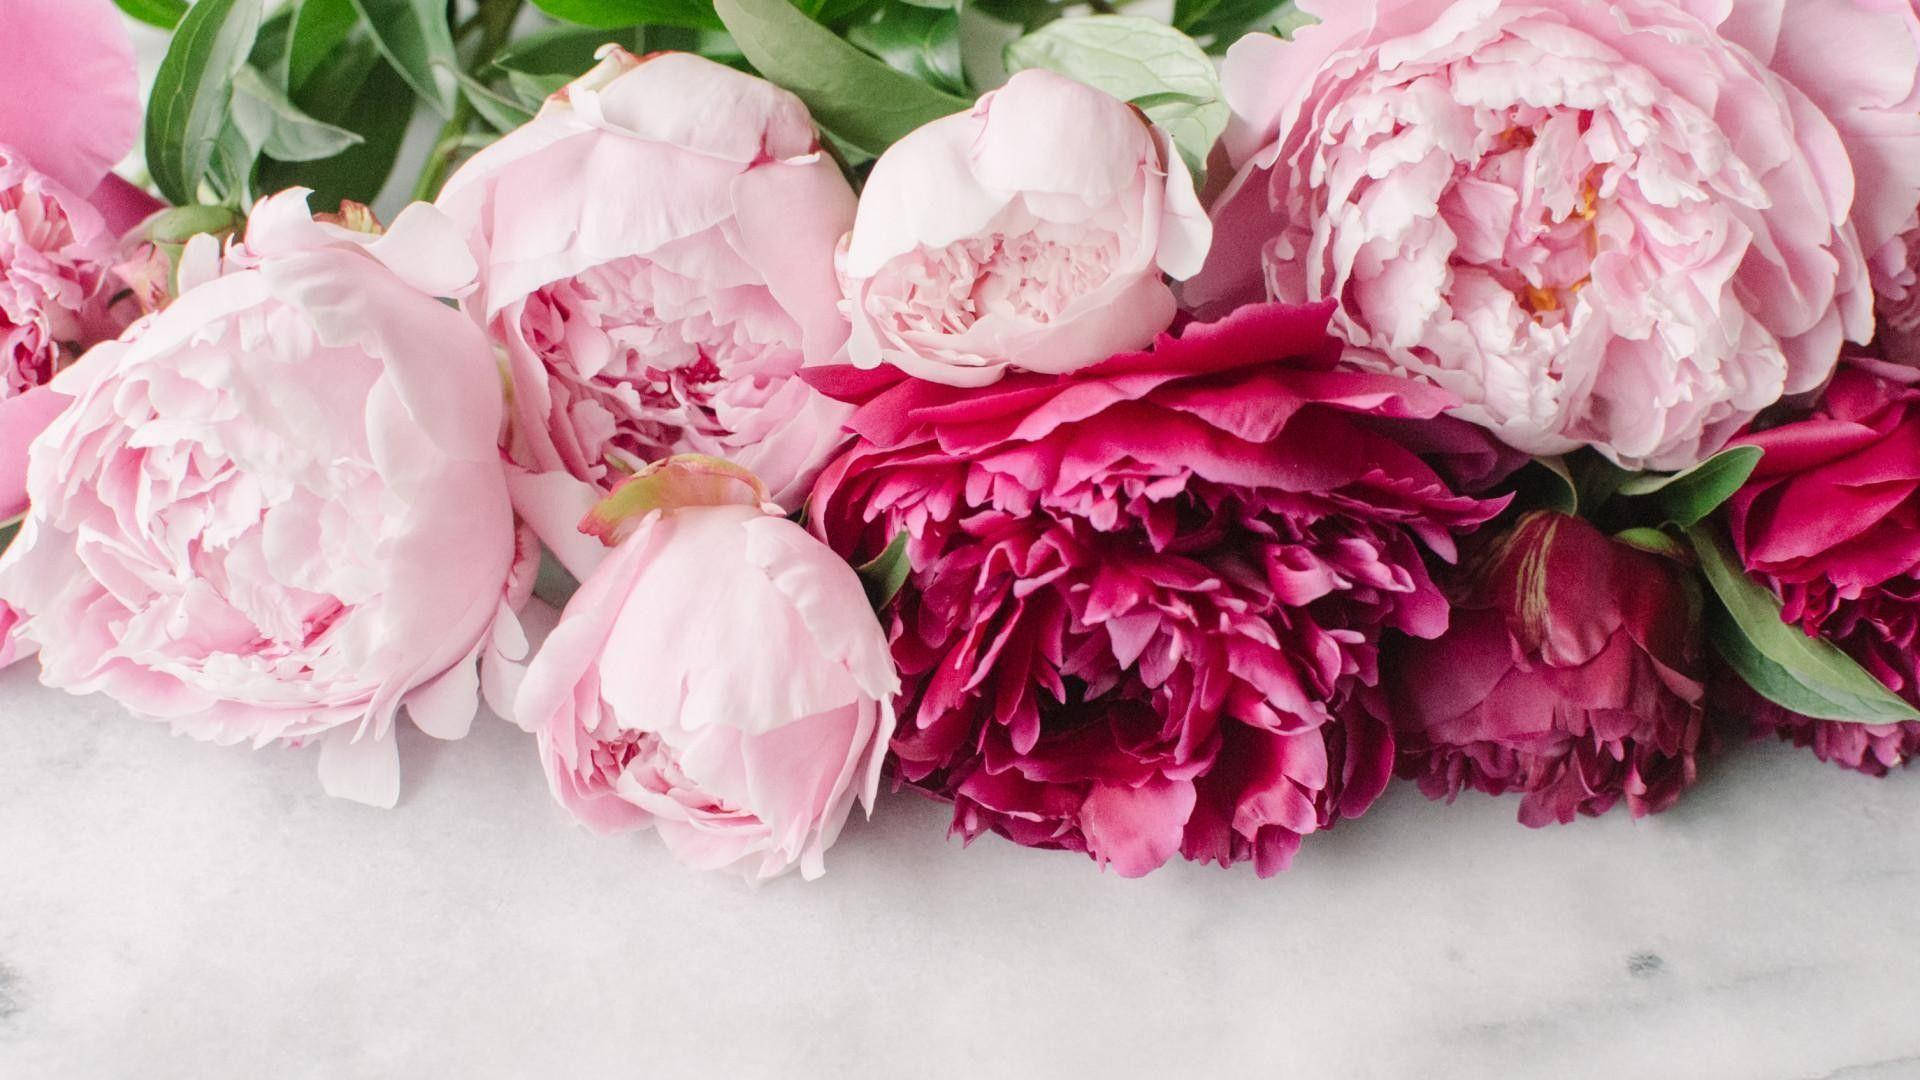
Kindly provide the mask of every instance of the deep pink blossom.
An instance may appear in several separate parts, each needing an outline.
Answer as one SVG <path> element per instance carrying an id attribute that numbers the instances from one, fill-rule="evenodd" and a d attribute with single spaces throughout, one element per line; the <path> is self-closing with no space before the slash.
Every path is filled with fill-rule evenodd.
<path id="1" fill-rule="evenodd" d="M 1341 370 L 1326 308 L 1261 304 L 1062 377 L 1015 372 L 992 386 L 969 389 L 841 371 L 817 384 L 861 404 L 850 424 L 859 441 L 824 472 L 811 503 L 812 524 L 845 557 L 868 560 L 904 530 L 912 574 L 889 614 L 893 653 L 905 686 L 894 749 L 898 779 L 954 802 L 954 830 L 970 838 L 991 830 L 1025 845 L 1083 851 L 1128 876 L 1149 872 L 1174 855 L 1226 864 L 1251 859 L 1263 875 L 1284 868 L 1304 836 L 1365 810 L 1389 778 L 1393 742 L 1375 689 L 1381 638 L 1392 631 L 1430 638 L 1446 629 L 1449 609 L 1424 560 L 1454 557 L 1456 537 L 1495 514 L 1501 504 L 1459 494 L 1407 444 L 1452 401 L 1444 392 L 1401 377 Z"/>
<path id="2" fill-rule="evenodd" d="M 1522 793 L 1519 820 L 1532 827 L 1603 813 L 1624 798 L 1634 817 L 1666 809 L 1692 781 L 1703 731 L 1703 660 L 1696 599 L 1677 563 L 1608 538 L 1586 520 L 1538 511 L 1522 518 L 1509 533 L 1489 539 L 1449 582 L 1455 605 L 1454 625 L 1437 640 L 1408 642 L 1390 663 L 1395 718 L 1401 729 L 1401 775 L 1416 779 L 1429 797 L 1451 799 L 1463 789 Z"/>
<path id="3" fill-rule="evenodd" d="M 1834 642 L 1903 699 L 1920 706 L 1920 522 L 1920 387 L 1912 383 L 1920 374 L 1891 365 L 1864 361 L 1842 368 L 1812 417 L 1742 439 L 1766 450 L 1754 474 L 1728 506 L 1734 544 L 1748 572 L 1771 587 L 1783 600 L 1783 617 L 1812 635 Z M 1821 759 L 1880 774 L 1920 753 L 1920 724 L 1870 725 L 1813 720 L 1761 702 L 1753 715 L 1760 729 L 1812 748 Z"/>

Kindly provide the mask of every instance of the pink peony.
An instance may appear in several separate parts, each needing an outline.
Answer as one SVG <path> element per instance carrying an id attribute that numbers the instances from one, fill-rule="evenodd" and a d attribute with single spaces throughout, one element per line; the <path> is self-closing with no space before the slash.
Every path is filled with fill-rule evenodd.
<path id="1" fill-rule="evenodd" d="M 459 738 L 475 715 L 480 657 L 494 698 L 511 690 L 512 658 L 525 649 L 511 605 L 524 599 L 531 546 L 517 537 L 495 440 L 502 415 L 493 351 L 472 323 L 435 297 L 455 295 L 472 280 L 474 265 L 453 226 L 429 206 L 412 206 L 379 238 L 312 221 L 300 189 L 263 201 L 218 276 L 198 284 L 127 340 L 103 343 L 56 385 L 75 400 L 33 444 L 28 477 L 31 513 L 0 563 L 0 602 L 18 613 L 17 642 L 39 652 L 44 683 L 76 693 L 103 691 L 135 713 L 213 743 L 321 740 L 320 775 L 330 793 L 391 806 L 399 788 L 393 719 L 401 705 L 429 735 Z"/>
<path id="2" fill-rule="evenodd" d="M 1459 395 L 1459 413 L 1527 452 L 1559 453 L 1590 444 L 1626 467 L 1674 469 L 1700 461 L 1781 396 L 1815 390 L 1832 374 L 1843 338 L 1863 342 L 1873 333 L 1864 249 L 1887 240 L 1920 197 L 1920 111 L 1892 108 L 1912 90 L 1917 63 L 1905 0 L 1744 0 L 1739 4 L 1686 0 L 1302 0 L 1323 21 L 1287 41 L 1256 34 L 1230 50 L 1224 72 L 1236 116 L 1225 143 L 1239 173 L 1214 210 L 1219 243 L 1185 296 L 1204 311 L 1254 298 L 1341 301 L 1333 327 L 1361 364 L 1416 374 Z"/>
<path id="3" fill-rule="evenodd" d="M 1920 706 L 1920 402 L 1919 372 L 1884 364 L 1842 368 L 1812 417 L 1741 439 L 1766 450 L 1749 482 L 1728 504 L 1735 549 L 1750 575 L 1770 586 L 1783 601 L 1783 618 L 1812 636 L 1831 640 L 1906 701 Z M 1920 724 L 1873 725 L 1813 720 L 1761 702 L 1754 715 L 1761 729 L 1813 748 L 1821 759 L 1880 774 L 1920 754 Z"/>
<path id="4" fill-rule="evenodd" d="M 1143 347 L 1172 322 L 1176 305 L 1162 273 L 1183 279 L 1200 269 L 1212 234 L 1184 164 L 1167 139 L 1130 107 L 1105 93 L 1043 69 L 1019 71 L 1004 87 L 982 96 L 973 110 L 928 123 L 888 149 L 871 171 L 840 266 L 852 324 L 850 358 L 862 368 L 888 363 L 915 377 L 962 387 L 989 384 L 1010 369 L 1063 373 L 1101 361 L 1116 351 Z"/>
<path id="5" fill-rule="evenodd" d="M 1583 520 L 1547 511 L 1523 516 L 1509 533 L 1489 540 L 1454 578 L 1454 625 L 1435 641 L 1408 641 L 1389 663 L 1395 716 L 1401 742 L 1400 774 L 1417 780 L 1428 797 L 1451 799 L 1468 787 L 1494 794 L 1520 791 L 1519 821 L 1532 827 L 1603 813 L 1624 798 L 1634 817 L 1667 809 L 1693 780 L 1703 729 L 1703 662 L 1697 600 L 1681 567 L 1667 559 L 1612 540 Z"/>
<path id="6" fill-rule="evenodd" d="M 159 205 L 151 197 L 107 172 L 132 145 L 141 122 L 135 56 L 122 17 L 109 0 L 9 0 L 0 6 L 0 42 L 6 42 L 6 63 L 0 66 L 0 523 L 19 516 L 25 509 L 25 447 L 66 401 L 40 389 L 61 365 L 93 343 L 116 335 L 123 324 L 108 308 L 108 270 L 115 258 L 117 234 Z"/>
<path id="7" fill-rule="evenodd" d="M 782 505 L 799 505 L 814 474 L 842 440 L 843 409 L 794 376 L 804 364 L 832 360 L 847 337 L 833 269 L 834 245 L 854 220 L 854 194 L 820 144 L 801 101 L 773 85 L 696 56 L 671 52 L 642 58 L 609 48 L 599 66 L 557 93 L 534 120 L 478 154 L 451 179 L 438 203 L 466 231 L 482 262 L 481 287 L 466 303 L 508 353 L 514 388 L 513 460 L 537 476 L 515 487 L 521 511 L 563 552 L 581 510 L 640 467 L 677 452 L 699 452 L 738 461 L 765 479 Z"/>
<path id="8" fill-rule="evenodd" d="M 579 821 L 606 833 L 653 826 L 676 857 L 701 869 L 733 868 L 760 882 L 796 868 L 815 879 L 857 796 L 871 813 L 894 716 L 890 700 L 899 687 L 880 627 L 855 572 L 773 506 L 751 473 L 712 459 L 676 458 L 639 473 L 612 500 L 643 496 L 636 528 L 583 584 L 528 672 L 516 708 L 521 724 L 535 731 L 554 795 Z"/>
<path id="9" fill-rule="evenodd" d="M 1445 393 L 1406 378 L 1338 369 L 1339 345 L 1324 333 L 1330 309 L 1257 304 L 1064 377 L 1017 373 L 988 388 L 959 389 L 912 379 L 875 387 L 871 376 L 836 375 L 840 393 L 864 399 L 850 424 L 860 439 L 824 472 L 809 508 L 815 528 L 849 559 L 868 560 L 904 531 L 912 572 L 890 615 L 893 654 L 905 683 L 902 732 L 893 740 L 899 778 L 955 803 L 954 829 L 968 837 L 992 830 L 1025 845 L 1081 851 L 1129 876 L 1147 873 L 1178 852 L 1195 861 L 1254 861 L 1262 875 L 1284 868 L 1304 835 L 1365 810 L 1389 777 L 1393 742 L 1374 690 L 1381 637 L 1393 631 L 1431 638 L 1447 628 L 1448 604 L 1429 576 L 1424 557 L 1453 558 L 1456 536 L 1494 515 L 1502 504 L 1458 495 L 1402 441 L 1451 402 Z"/>

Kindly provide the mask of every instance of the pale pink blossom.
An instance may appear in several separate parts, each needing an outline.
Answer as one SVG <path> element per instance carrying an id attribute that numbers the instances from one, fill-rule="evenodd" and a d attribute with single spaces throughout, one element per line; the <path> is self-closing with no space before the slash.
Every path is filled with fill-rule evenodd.
<path id="1" fill-rule="evenodd" d="M 1224 66 L 1235 118 L 1225 142 L 1239 173 L 1214 210 L 1221 241 L 1186 297 L 1204 311 L 1255 297 L 1341 301 L 1334 325 L 1357 363 L 1415 373 L 1459 395 L 1459 413 L 1528 452 L 1558 453 L 1590 444 L 1627 467 L 1678 468 L 1699 461 L 1775 400 L 1819 388 L 1832 373 L 1843 340 L 1865 341 L 1874 330 L 1865 253 L 1886 242 L 1920 197 L 1920 112 L 1890 108 L 1911 93 L 1916 63 L 1907 0 L 1619 0 L 1303 0 L 1322 21 L 1288 41 L 1258 34 L 1236 44 Z"/>
<path id="2" fill-rule="evenodd" d="M 822 147 L 804 105 L 784 89 L 696 56 L 672 52 L 642 58 L 609 48 L 599 66 L 555 94 L 534 120 L 478 154 L 453 176 L 437 202 L 459 225 L 481 260 L 481 284 L 465 304 L 506 350 L 513 384 L 512 458 L 524 471 L 516 488 L 517 505 L 547 540 L 562 550 L 579 511 L 637 469 L 675 453 L 698 452 L 738 461 L 763 476 L 781 503 L 796 506 L 826 457 L 841 442 L 844 408 L 812 390 L 797 374 L 807 364 L 832 362 L 847 337 L 832 266 L 834 245 L 854 219 L 854 193 Z"/>
<path id="3" fill-rule="evenodd" d="M 470 286 L 475 265 L 452 225 L 428 205 L 412 206 L 379 238 L 313 221 L 298 189 L 259 203 L 242 243 L 221 257 L 203 248 L 185 294 L 124 339 L 103 343 L 53 384 L 74 400 L 32 444 L 27 482 L 32 509 L 0 563 L 0 607 L 16 618 L 15 645 L 38 651 L 44 683 L 76 693 L 104 692 L 137 715 L 169 723 L 175 731 L 215 743 L 321 742 L 320 775 L 330 793 L 391 806 L 399 788 L 393 719 L 403 705 L 419 728 L 441 739 L 463 736 L 475 713 L 483 669 L 492 698 L 510 698 L 524 644 L 513 608 L 525 599 L 534 547 L 515 527 L 496 441 L 502 410 L 498 373 L 484 335 L 443 300 Z"/>
<path id="4" fill-rule="evenodd" d="M 953 385 L 988 385 L 1010 369 L 1068 372 L 1147 344 L 1173 321 L 1177 303 L 1164 277 L 1186 278 L 1201 268 L 1212 234 L 1185 166 L 1167 138 L 1130 106 L 1096 89 L 1043 69 L 1022 71 L 970 110 L 922 126 L 885 151 L 868 178 L 839 268 L 853 330 L 848 355 L 862 368 L 888 363 L 916 377 Z"/>
<path id="5" fill-rule="evenodd" d="M 704 869 L 731 868 L 758 882 L 797 868 L 809 880 L 824 872 L 823 853 L 836 839 L 857 797 L 871 812 L 894 723 L 892 699 L 899 686 L 884 634 L 853 569 L 767 501 L 768 494 L 749 473 L 710 459 L 678 458 L 640 473 L 621 492 L 652 488 L 629 535 L 585 581 L 529 669 L 516 706 L 518 719 L 536 734 L 554 796 L 579 820 L 604 834 L 652 826 L 679 860 Z"/>

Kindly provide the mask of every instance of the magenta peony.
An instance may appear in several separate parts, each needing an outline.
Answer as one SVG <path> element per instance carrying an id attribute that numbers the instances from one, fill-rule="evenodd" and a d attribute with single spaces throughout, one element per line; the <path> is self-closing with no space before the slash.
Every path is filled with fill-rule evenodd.
<path id="1" fill-rule="evenodd" d="M 394 716 L 404 706 L 417 726 L 442 739 L 466 733 L 483 679 L 496 702 L 509 693 L 524 643 L 512 608 L 532 585 L 526 559 L 538 550 L 517 535 L 496 442 L 503 414 L 497 369 L 484 335 L 442 300 L 470 284 L 475 267 L 453 226 L 427 205 L 414 205 L 380 238 L 312 221 L 297 189 L 258 203 L 241 244 L 202 281 L 124 340 L 102 343 L 55 385 L 75 399 L 33 443 L 27 481 L 32 507 L 0 570 L 0 622 L 17 617 L 15 643 L 38 650 L 43 683 L 77 693 L 104 692 L 138 715 L 169 723 L 175 731 L 220 744 L 321 741 L 320 775 L 330 793 L 390 806 L 399 792 Z"/>
<path id="2" fill-rule="evenodd" d="M 1456 537 L 1494 515 L 1502 504 L 1460 495 L 1402 442 L 1403 433 L 1451 404 L 1445 393 L 1401 377 L 1338 369 L 1339 345 L 1325 334 L 1329 308 L 1255 305 L 1063 377 L 1016 373 L 989 387 L 962 389 L 910 379 L 889 385 L 843 371 L 820 382 L 862 403 L 850 423 L 859 441 L 825 470 L 809 507 L 814 527 L 847 558 L 868 560 L 905 532 L 912 574 L 889 614 L 893 654 L 904 682 L 902 730 L 893 741 L 899 779 L 954 802 L 954 828 L 969 838 L 990 830 L 1027 845 L 1081 851 L 1129 876 L 1147 873 L 1175 854 L 1225 865 L 1251 859 L 1263 875 L 1285 867 L 1304 835 L 1365 810 L 1390 776 L 1393 740 L 1375 692 L 1382 635 L 1438 636 L 1448 625 L 1448 604 L 1429 576 L 1424 557 L 1453 558 Z"/>
<path id="3" fill-rule="evenodd" d="M 1768 585 L 1783 600 L 1783 618 L 1812 636 L 1830 640 L 1910 704 L 1920 705 L 1920 385 L 1920 373 L 1888 364 L 1842 368 L 1811 418 L 1745 437 L 1766 450 L 1749 482 L 1728 504 L 1734 546 L 1749 574 Z M 1873 725 L 1813 720 L 1762 702 L 1754 715 L 1759 727 L 1811 748 L 1823 759 L 1879 774 L 1920 754 L 1920 724 Z"/>
<path id="4" fill-rule="evenodd" d="M 1003 87 L 981 97 L 974 109 L 926 124 L 891 147 L 873 167 L 840 266 L 852 327 L 849 355 L 862 368 L 888 363 L 915 377 L 956 385 L 990 384 L 1009 369 L 1064 372 L 1098 362 L 1115 352 L 1143 347 L 1172 322 L 1177 305 L 1163 277 L 1188 278 L 1201 267 L 1212 233 L 1180 155 L 1135 109 L 1105 93 L 1044 69 L 1021 70 Z"/>
<path id="5" fill-rule="evenodd" d="M 1394 718 L 1401 738 L 1399 770 L 1431 797 L 1451 799 L 1466 787 L 1496 794 L 1520 792 L 1519 821 L 1533 827 L 1603 813 L 1624 798 L 1634 817 L 1667 809 L 1693 780 L 1703 729 L 1704 676 L 1698 600 L 1679 564 L 1615 541 L 1579 518 L 1539 511 L 1522 517 L 1508 534 L 1486 538 L 1453 578 L 1454 625 L 1436 640 L 1407 642 L 1389 663 Z"/>
<path id="6" fill-rule="evenodd" d="M 1843 340 L 1864 341 L 1874 332 L 1866 253 L 1887 242 L 1920 200 L 1920 111 L 1904 107 L 1920 68 L 1906 0 L 1744 0 L 1740 4 L 1669 0 L 1303 0 L 1323 20 L 1287 41 L 1255 34 L 1233 46 L 1224 69 L 1236 116 L 1225 142 L 1240 172 L 1214 209 L 1218 242 L 1185 297 L 1204 311 L 1254 298 L 1340 301 L 1333 327 L 1361 364 L 1418 375 L 1460 396 L 1458 412 L 1528 452 L 1553 454 L 1591 445 L 1625 467 L 1675 469 L 1703 460 L 1781 396 L 1817 390 L 1832 373 Z"/>
<path id="7" fill-rule="evenodd" d="M 854 570 L 781 513 L 751 474 L 712 459 L 675 458 L 637 474 L 610 501 L 643 496 L 630 536 L 587 578 L 529 670 L 516 706 L 519 721 L 535 732 L 554 796 L 578 819 L 602 833 L 652 826 L 678 859 L 705 869 L 733 868 L 756 882 L 796 869 L 815 879 L 857 797 L 871 812 L 894 719 L 892 699 L 899 686 L 882 632 Z"/>
<path id="8" fill-rule="evenodd" d="M 738 461 L 763 478 L 783 505 L 798 506 L 818 469 L 842 441 L 843 408 L 794 376 L 805 364 L 832 361 L 847 338 L 833 262 L 836 242 L 853 223 L 855 195 L 821 145 L 800 100 L 771 84 L 691 54 L 665 53 L 642 58 L 609 48 L 599 66 L 555 94 L 534 120 L 473 157 L 452 178 L 437 202 L 467 233 L 482 262 L 481 288 L 465 302 L 507 352 L 513 380 L 513 459 L 537 478 L 516 483 L 516 504 L 546 539 L 564 552 L 581 511 L 637 468 L 675 453 L 696 452 Z"/>

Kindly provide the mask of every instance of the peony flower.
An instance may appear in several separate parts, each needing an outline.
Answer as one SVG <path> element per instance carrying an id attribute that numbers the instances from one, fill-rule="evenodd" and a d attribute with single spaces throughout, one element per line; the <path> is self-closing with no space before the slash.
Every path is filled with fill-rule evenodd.
<path id="1" fill-rule="evenodd" d="M 27 480 L 32 510 L 0 563 L 0 602 L 17 613 L 16 642 L 39 651 L 43 683 L 75 693 L 104 692 L 135 713 L 216 744 L 321 741 L 320 772 L 327 791 L 377 805 L 393 805 L 399 782 L 393 716 L 404 705 L 418 727 L 441 739 L 464 735 L 475 712 L 480 657 L 494 698 L 512 689 L 511 659 L 525 648 L 511 607 L 525 599 L 533 546 L 517 537 L 495 438 L 501 422 L 500 386 L 490 347 L 472 323 L 434 297 L 454 295 L 473 279 L 474 264 L 451 225 L 429 206 L 410 207 L 381 238 L 313 222 L 297 189 L 262 202 L 217 277 L 198 283 L 128 339 L 102 344 L 55 385 L 75 400 L 33 443 Z"/>
<path id="2" fill-rule="evenodd" d="M 1225 143 L 1239 173 L 1214 209 L 1221 241 L 1185 296 L 1203 311 L 1264 296 L 1293 301 L 1338 299 L 1334 328 L 1359 364 L 1418 375 L 1460 396 L 1460 414 L 1527 452 L 1553 454 L 1591 445 L 1627 468 L 1679 469 L 1705 458 L 1781 396 L 1817 390 L 1833 372 L 1842 340 L 1865 341 L 1873 332 L 1864 245 L 1883 242 L 1920 196 L 1920 114 L 1889 107 L 1912 89 L 1917 61 L 1906 15 L 1881 0 L 1751 0 L 1713 5 L 1679 0 L 1303 0 L 1323 21 L 1286 41 L 1259 34 L 1235 44 L 1224 65 L 1235 117 Z"/>
<path id="3" fill-rule="evenodd" d="M 1494 515 L 1504 503 L 1461 496 L 1402 442 L 1451 402 L 1445 393 L 1401 377 L 1343 370 L 1325 329 L 1330 309 L 1256 305 L 1065 376 L 1013 374 L 990 388 L 954 388 L 912 379 L 878 387 L 843 375 L 836 391 L 864 400 L 850 423 L 859 441 L 824 471 L 809 508 L 815 529 L 849 560 L 868 560 L 903 532 L 912 573 L 889 614 L 893 655 L 904 681 L 902 730 L 893 740 L 898 778 L 954 803 L 954 829 L 969 838 L 990 830 L 1031 846 L 1083 851 L 1127 876 L 1147 873 L 1178 852 L 1195 861 L 1253 861 L 1264 876 L 1285 867 L 1304 836 L 1365 810 L 1390 776 L 1393 740 L 1375 694 L 1381 638 L 1392 631 L 1432 638 L 1447 628 L 1448 604 L 1429 576 L 1424 557 L 1453 558 L 1456 536 Z"/>
<path id="4" fill-rule="evenodd" d="M 1184 280 L 1200 268 L 1212 235 L 1184 164 L 1167 139 L 1131 107 L 1102 92 L 1043 69 L 1021 71 L 969 111 L 930 122 L 884 152 L 869 176 L 839 267 L 853 328 L 849 356 L 862 368 L 888 363 L 915 377 L 958 386 L 986 385 L 1012 369 L 1059 373 L 1089 366 L 1118 351 L 1143 347 L 1172 322 L 1176 305 L 1162 273 Z"/>
<path id="5" fill-rule="evenodd" d="M 628 536 L 585 581 L 531 667 L 518 699 L 517 717 L 535 732 L 554 796 L 579 820 L 603 834 L 653 826 L 678 860 L 703 869 L 734 868 L 756 883 L 797 868 L 809 881 L 823 874 L 823 852 L 834 843 L 857 796 L 871 813 L 894 716 L 890 699 L 899 686 L 883 636 L 856 573 L 780 512 L 751 473 L 712 459 L 679 457 L 641 471 L 608 500 L 638 502 Z"/>
<path id="6" fill-rule="evenodd" d="M 1467 787 L 1493 794 L 1522 793 L 1518 819 L 1531 828 L 1603 813 L 1624 798 L 1634 817 L 1665 810 L 1692 781 L 1704 728 L 1704 676 L 1698 598 L 1682 568 L 1666 558 L 1612 540 L 1581 518 L 1536 511 L 1521 518 L 1509 532 L 1485 543 L 1453 582 L 1454 624 L 1436 640 L 1407 642 L 1390 660 L 1393 708 L 1401 742 L 1400 775 L 1416 779 L 1428 797 L 1451 799 Z"/>
<path id="7" fill-rule="evenodd" d="M 1747 485 L 1729 501 L 1728 518 L 1736 551 L 1749 575 L 1769 586 L 1783 601 L 1782 617 L 1811 636 L 1831 641 L 1907 702 L 1920 705 L 1920 396 L 1920 373 L 1886 363 L 1841 368 L 1812 417 L 1742 438 L 1765 451 Z M 1757 700 L 1753 715 L 1760 729 L 1813 748 L 1819 758 L 1878 775 L 1920 754 L 1920 723 L 1873 725 L 1814 720 Z"/>
<path id="8" fill-rule="evenodd" d="M 481 261 L 481 286 L 465 303 L 507 351 L 513 379 L 513 460 L 535 476 L 516 485 L 519 508 L 561 552 L 582 510 L 641 466 L 676 453 L 695 452 L 736 460 L 766 480 L 782 505 L 797 506 L 820 466 L 841 442 L 843 409 L 794 376 L 806 364 L 831 360 L 847 338 L 832 265 L 834 245 L 853 221 L 854 194 L 820 144 L 801 101 L 768 83 L 693 55 L 668 53 L 642 58 L 609 47 L 599 66 L 557 93 L 533 121 L 476 155 L 452 177 L 438 203 L 466 232 Z"/>
<path id="9" fill-rule="evenodd" d="M 109 0 L 10 0 L 0 7 L 0 41 L 7 42 L 7 62 L 0 66 L 0 523 L 24 512 L 25 447 L 66 401 L 39 389 L 79 350 L 117 334 L 125 321 L 109 309 L 108 270 L 115 256 L 117 233 L 159 205 L 150 197 L 107 171 L 132 145 L 141 123 L 135 56 L 122 17 Z"/>

